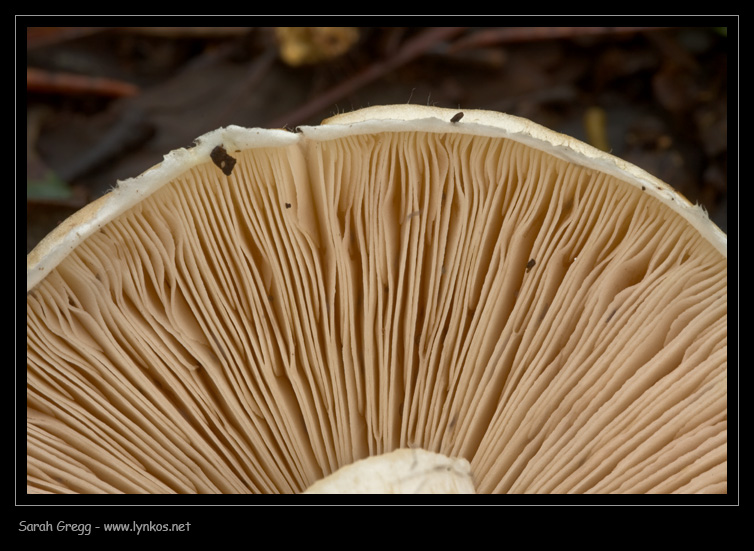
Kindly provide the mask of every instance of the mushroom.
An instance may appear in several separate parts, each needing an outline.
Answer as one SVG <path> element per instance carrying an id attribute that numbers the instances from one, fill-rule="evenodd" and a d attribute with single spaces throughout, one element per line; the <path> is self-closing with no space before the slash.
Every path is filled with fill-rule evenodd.
<path id="1" fill-rule="evenodd" d="M 312 494 L 366 494 L 370 493 L 411 494 L 475 494 L 469 461 L 463 458 L 449 458 L 442 454 L 430 452 L 422 449 L 410 449 L 400 448 L 386 454 L 369 457 L 344 466 L 334 473 L 316 482 L 303 493 Z"/>
<path id="2" fill-rule="evenodd" d="M 60 225 L 27 256 L 27 492 L 32 493 L 299 493 L 303 491 L 398 491 L 395 482 L 414 477 L 406 492 L 429 491 L 438 471 L 448 475 L 439 490 L 491 493 L 726 493 L 727 485 L 727 237 L 705 215 L 666 184 L 627 162 L 523 119 L 493 112 L 406 106 L 374 107 L 342 114 L 297 133 L 230 126 L 203 135 L 193 148 L 173 151 L 159 165 L 120 185 Z"/>

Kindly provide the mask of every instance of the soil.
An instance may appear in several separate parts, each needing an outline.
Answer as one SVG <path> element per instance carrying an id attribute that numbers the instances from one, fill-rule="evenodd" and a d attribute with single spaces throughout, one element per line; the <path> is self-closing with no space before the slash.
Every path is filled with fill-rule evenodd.
<path id="1" fill-rule="evenodd" d="M 111 189 L 118 180 L 134 176 L 159 162 L 167 151 L 191 145 L 195 138 L 220 126 L 287 127 L 317 123 L 333 114 L 374 104 L 417 103 L 464 109 L 488 109 L 516 114 L 606 149 L 668 182 L 691 200 L 705 206 L 716 223 L 727 232 L 727 64 L 728 38 L 724 28 L 572 28 L 566 27 L 416 28 L 390 27 L 356 28 L 345 37 L 342 28 L 310 28 L 308 47 L 315 55 L 284 60 L 291 38 L 276 28 L 89 28 L 28 28 L 27 33 L 27 69 L 38 71 L 27 75 L 27 249 L 74 211 Z"/>

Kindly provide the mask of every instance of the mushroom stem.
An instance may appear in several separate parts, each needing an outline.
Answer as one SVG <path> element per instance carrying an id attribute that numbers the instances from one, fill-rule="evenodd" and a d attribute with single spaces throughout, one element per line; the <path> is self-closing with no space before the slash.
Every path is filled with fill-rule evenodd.
<path id="1" fill-rule="evenodd" d="M 360 460 L 341 468 L 330 475 L 316 482 L 303 493 L 309 494 L 475 494 L 470 464 L 465 458 L 454 458 L 420 449 L 409 449 L 403 448 L 392 452 Z"/>

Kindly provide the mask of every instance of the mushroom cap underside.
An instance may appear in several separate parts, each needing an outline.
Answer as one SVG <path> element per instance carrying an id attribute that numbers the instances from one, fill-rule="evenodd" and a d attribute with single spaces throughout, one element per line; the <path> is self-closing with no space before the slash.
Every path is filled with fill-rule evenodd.
<path id="1" fill-rule="evenodd" d="M 663 183 L 630 164 L 522 119 L 489 112 L 388 105 L 345 114 L 297 132 L 229 127 L 200 137 L 195 147 L 166 155 L 165 162 L 120 186 L 57 228 L 27 259 L 27 479 L 29 492 L 239 492 L 299 492 L 348 463 L 403 448 L 422 448 L 468 462 L 479 492 L 719 492 L 727 489 L 727 239 L 703 212 Z"/>

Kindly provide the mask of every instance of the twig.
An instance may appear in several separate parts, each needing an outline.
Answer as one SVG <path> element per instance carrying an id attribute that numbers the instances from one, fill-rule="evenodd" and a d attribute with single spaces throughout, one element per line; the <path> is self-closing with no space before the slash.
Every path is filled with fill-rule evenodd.
<path id="1" fill-rule="evenodd" d="M 111 28 L 105 27 L 28 27 L 26 31 L 26 44 L 27 50 L 36 48 L 49 46 L 68 41 L 73 40 L 111 30 Z"/>
<path id="2" fill-rule="evenodd" d="M 406 42 L 393 57 L 372 64 L 362 71 L 351 78 L 332 88 L 295 110 L 276 120 L 270 122 L 267 126 L 271 128 L 294 127 L 307 120 L 335 103 L 339 100 L 371 82 L 385 75 L 399 67 L 419 57 L 435 46 L 450 39 L 464 31 L 467 27 L 440 27 L 427 30 Z"/>
<path id="3" fill-rule="evenodd" d="M 138 87 L 130 83 L 118 80 L 102 77 L 94 77 L 64 72 L 54 72 L 31 68 L 27 68 L 27 91 L 32 92 L 66 94 L 89 94 L 107 97 L 123 97 L 136 95 L 139 91 Z"/>
<path id="4" fill-rule="evenodd" d="M 668 27 L 528 27 L 499 27 L 476 31 L 454 42 L 448 51 L 453 53 L 463 50 L 489 46 L 498 44 L 547 40 L 609 34 L 619 34 L 661 30 Z"/>

